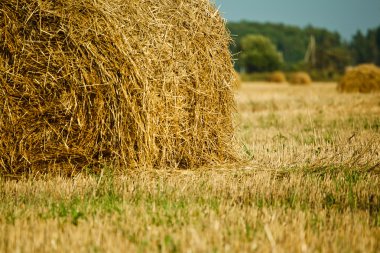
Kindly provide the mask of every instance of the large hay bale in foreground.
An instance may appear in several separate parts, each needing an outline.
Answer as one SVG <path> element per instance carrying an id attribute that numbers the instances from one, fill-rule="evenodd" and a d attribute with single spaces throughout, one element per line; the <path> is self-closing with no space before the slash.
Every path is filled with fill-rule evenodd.
<path id="1" fill-rule="evenodd" d="M 141 167 L 189 168 L 228 161 L 234 157 L 232 144 L 233 134 L 232 114 L 234 109 L 233 91 L 234 72 L 228 47 L 230 40 L 224 22 L 208 0 L 163 0 L 159 1 L 134 0 L 130 1 L 118 0 L 7 0 L 0 3 L 0 174 L 14 174 L 26 171 L 66 168 L 70 171 L 105 162 L 132 168 Z"/>
<path id="2" fill-rule="evenodd" d="M 242 86 L 242 79 L 239 72 L 235 71 L 234 72 L 234 78 L 233 87 L 235 90 L 239 90 Z"/>
<path id="3" fill-rule="evenodd" d="M 312 82 L 312 80 L 309 74 L 305 72 L 298 72 L 291 74 L 289 79 L 289 83 L 295 85 L 310 85 Z"/>
<path id="4" fill-rule="evenodd" d="M 286 77 L 284 73 L 280 71 L 276 71 L 272 73 L 271 73 L 269 77 L 268 76 L 268 80 L 269 82 L 278 83 L 286 83 L 287 81 Z"/>
<path id="5" fill-rule="evenodd" d="M 380 92 L 380 68 L 372 64 L 364 64 L 353 68 L 348 69 L 345 74 L 340 81 L 338 85 L 338 91 L 343 92 L 359 92 L 363 93 Z"/>

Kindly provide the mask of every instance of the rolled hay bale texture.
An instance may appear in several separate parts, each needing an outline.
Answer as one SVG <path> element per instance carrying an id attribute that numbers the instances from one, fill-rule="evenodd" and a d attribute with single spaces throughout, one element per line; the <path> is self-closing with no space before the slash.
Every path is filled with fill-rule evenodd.
<path id="1" fill-rule="evenodd" d="M 271 73 L 268 78 L 269 83 L 270 82 L 277 83 L 286 83 L 287 81 L 286 77 L 284 73 L 280 71 L 276 71 L 272 73 Z"/>
<path id="2" fill-rule="evenodd" d="M 242 79 L 239 72 L 235 71 L 234 72 L 234 78 L 233 87 L 235 90 L 239 90 L 242 86 Z"/>
<path id="3" fill-rule="evenodd" d="M 363 64 L 356 67 L 348 69 L 338 84 L 338 91 L 343 92 L 359 92 L 363 93 L 380 92 L 380 68 L 372 64 Z"/>
<path id="4" fill-rule="evenodd" d="M 305 72 L 298 72 L 291 74 L 289 79 L 289 83 L 295 85 L 310 85 L 312 82 L 312 80 L 309 74 Z"/>
<path id="5" fill-rule="evenodd" d="M 233 93 L 234 72 L 229 51 L 230 36 L 225 28 L 225 23 L 208 0 L 128 0 L 7 0 L 0 3 L 0 174 L 15 174 L 27 171 L 66 171 L 70 173 L 86 167 L 106 163 L 121 165 L 125 168 L 147 167 L 190 168 L 231 161 L 236 157 L 233 145 L 233 127 L 232 118 L 235 108 Z"/>

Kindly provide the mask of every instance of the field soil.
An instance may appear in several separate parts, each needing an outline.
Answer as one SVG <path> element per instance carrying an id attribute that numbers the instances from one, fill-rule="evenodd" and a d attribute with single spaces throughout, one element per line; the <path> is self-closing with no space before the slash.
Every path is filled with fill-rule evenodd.
<path id="1" fill-rule="evenodd" d="M 338 94 L 335 83 L 316 83 L 307 87 L 292 86 L 287 84 L 243 83 L 241 88 L 236 91 L 237 107 L 237 138 L 241 152 L 248 162 L 220 167 L 181 171 L 161 169 L 157 170 L 129 171 L 122 174 L 114 173 L 112 168 L 104 168 L 101 174 L 82 173 L 72 178 L 43 175 L 36 175 L 14 180 L 0 177 L 0 252 L 303 252 L 380 252 L 380 94 Z"/>

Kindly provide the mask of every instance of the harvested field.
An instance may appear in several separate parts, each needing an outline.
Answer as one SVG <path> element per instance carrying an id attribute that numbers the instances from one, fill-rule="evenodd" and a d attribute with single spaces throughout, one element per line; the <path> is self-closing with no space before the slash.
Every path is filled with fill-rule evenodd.
<path id="1" fill-rule="evenodd" d="M 243 83 L 236 96 L 240 116 L 236 119 L 239 127 L 238 136 L 243 143 L 242 150 L 251 160 L 243 166 L 238 165 L 227 168 L 210 167 L 199 170 L 163 170 L 127 171 L 123 175 L 111 173 L 112 168 L 105 168 L 101 174 L 82 173 L 71 179 L 37 175 L 33 178 L 25 178 L 18 181 L 0 178 L 0 252 L 137 252 L 379 252 L 380 248 L 380 103 L 380 94 L 338 94 L 335 84 L 316 84 L 306 87 L 260 83 Z"/>

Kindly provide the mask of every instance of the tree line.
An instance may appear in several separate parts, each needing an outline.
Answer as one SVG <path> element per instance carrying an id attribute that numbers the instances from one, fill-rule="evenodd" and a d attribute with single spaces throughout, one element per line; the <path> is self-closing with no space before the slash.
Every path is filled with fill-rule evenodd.
<path id="1" fill-rule="evenodd" d="M 279 69 L 286 71 L 304 70 L 313 71 L 317 71 L 328 78 L 337 73 L 343 73 L 346 67 L 363 63 L 372 63 L 380 65 L 380 27 L 369 30 L 365 33 L 358 31 L 350 41 L 343 40 L 339 33 L 330 31 L 326 29 L 309 26 L 302 28 L 295 26 L 280 24 L 243 21 L 239 22 L 229 22 L 227 26 L 233 37 L 233 43 L 230 47 L 236 61 L 235 66 L 237 70 L 250 73 L 268 71 Z"/>

